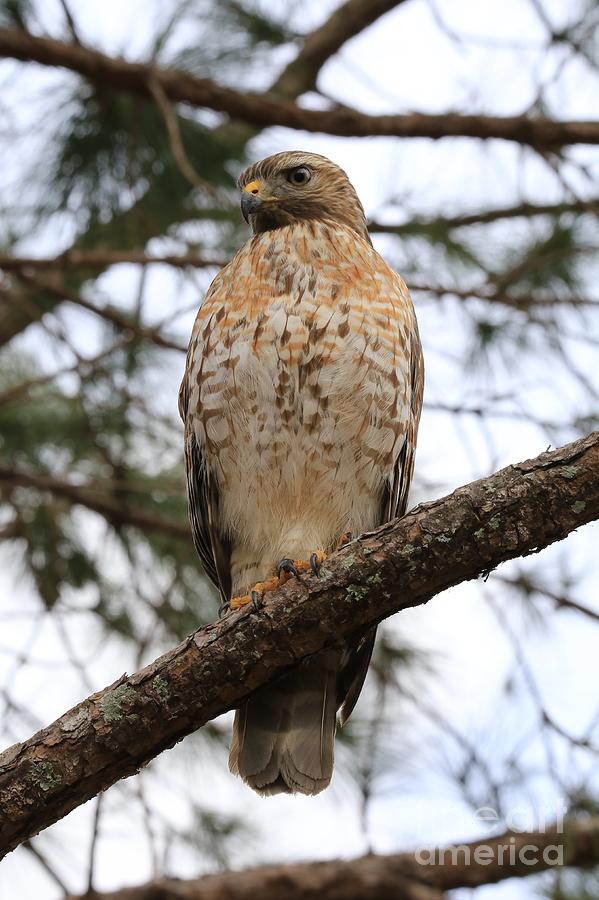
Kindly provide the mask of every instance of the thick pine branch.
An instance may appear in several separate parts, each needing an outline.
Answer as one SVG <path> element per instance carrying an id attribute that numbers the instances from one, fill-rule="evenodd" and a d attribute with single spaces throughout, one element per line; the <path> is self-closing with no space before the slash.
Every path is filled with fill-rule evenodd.
<path id="1" fill-rule="evenodd" d="M 327 561 L 319 576 L 292 580 L 268 597 L 266 605 L 256 614 L 249 608 L 203 628 L 141 671 L 94 694 L 27 741 L 9 748 L 0 758 L 0 852 L 1 856 L 123 777 L 136 773 L 141 766 L 216 716 L 238 705 L 245 697 L 305 657 L 341 639 L 364 630 L 397 611 L 423 603 L 447 588 L 486 573 L 503 561 L 533 553 L 562 538 L 576 528 L 599 517 L 599 431 L 557 450 L 512 466 L 463 487 L 448 496 L 425 505 L 355 541 Z"/>
<path id="2" fill-rule="evenodd" d="M 138 886 L 94 895 L 95 900 L 254 900 L 257 896 L 264 900 L 351 900 L 431 900 L 442 897 L 443 892 L 461 887 L 474 888 L 499 882 L 508 878 L 536 875 L 560 862 L 556 848 L 562 848 L 564 866 L 586 867 L 599 863 L 599 818 L 588 817 L 570 821 L 535 832 L 509 832 L 486 839 L 460 844 L 458 850 L 452 846 L 412 853 L 385 855 L 368 855 L 357 859 L 258 867 L 249 870 L 216 874 L 189 880 L 161 879 Z"/>
<path id="3" fill-rule="evenodd" d="M 196 77 L 186 72 L 113 58 L 93 49 L 0 27 L 0 56 L 34 62 L 53 67 L 63 67 L 76 72 L 97 84 L 152 98 L 152 83 L 157 82 L 167 98 L 174 102 L 184 102 L 192 106 L 218 111 L 259 128 L 277 126 L 342 136 L 383 136 L 439 138 L 453 136 L 507 140 L 545 150 L 576 144 L 599 144 L 599 120 L 558 121 L 542 117 L 468 115 L 450 112 L 436 115 L 416 113 L 393 115 L 369 115 L 348 107 L 337 107 L 327 110 L 306 109 L 291 100 L 265 93 L 246 92 L 222 85 L 210 79 Z"/>

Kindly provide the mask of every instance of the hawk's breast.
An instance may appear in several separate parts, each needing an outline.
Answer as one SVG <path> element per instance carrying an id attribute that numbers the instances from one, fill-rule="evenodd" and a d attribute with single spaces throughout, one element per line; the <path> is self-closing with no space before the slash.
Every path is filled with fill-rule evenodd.
<path id="1" fill-rule="evenodd" d="M 295 552 L 288 543 L 327 547 L 346 529 L 358 533 L 376 524 L 382 490 L 402 446 L 409 414 L 409 357 L 414 324 L 413 311 L 405 285 L 366 241 L 348 228 L 306 223 L 255 236 L 214 281 L 195 324 L 189 386 L 194 430 L 203 447 L 206 464 L 219 484 L 221 527 L 229 533 L 250 533 L 259 547 L 285 546 L 284 554 Z"/>

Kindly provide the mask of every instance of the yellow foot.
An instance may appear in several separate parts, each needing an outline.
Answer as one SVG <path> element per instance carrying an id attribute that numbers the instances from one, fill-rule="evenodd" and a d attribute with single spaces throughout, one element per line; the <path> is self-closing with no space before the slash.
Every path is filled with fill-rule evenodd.
<path id="1" fill-rule="evenodd" d="M 309 561 L 299 560 L 294 560 L 287 558 L 280 560 L 275 569 L 273 576 L 267 580 L 256 583 L 246 595 L 237 596 L 231 599 L 228 604 L 228 609 L 238 609 L 252 603 L 256 609 L 265 593 L 272 591 L 284 584 L 293 576 L 299 577 L 302 573 L 309 571 L 316 575 L 326 556 L 322 550 L 318 550 L 311 554 Z"/>
<path id="2" fill-rule="evenodd" d="M 286 581 L 287 577 L 282 578 L 274 575 L 269 579 L 257 583 L 253 586 L 248 594 L 235 597 L 229 601 L 229 609 L 237 609 L 252 603 L 256 604 L 266 592 L 274 590 Z"/>

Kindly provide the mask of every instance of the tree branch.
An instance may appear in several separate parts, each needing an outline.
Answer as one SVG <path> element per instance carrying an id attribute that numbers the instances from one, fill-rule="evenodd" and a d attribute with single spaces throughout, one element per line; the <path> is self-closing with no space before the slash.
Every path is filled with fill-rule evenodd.
<path id="1" fill-rule="evenodd" d="M 92 251 L 72 251 L 53 257 L 20 257 L 0 253 L 0 269 L 16 272 L 21 280 L 54 296 L 84 307 L 89 311 L 109 320 L 124 331 L 133 331 L 139 336 L 165 347 L 185 352 L 186 348 L 161 336 L 155 328 L 141 328 L 113 307 L 99 307 L 59 283 L 40 279 L 36 272 L 52 272 L 80 268 L 100 269 L 121 263 L 144 265 L 162 264 L 180 268 L 194 268 L 223 267 L 228 260 L 202 257 L 194 253 L 158 256 L 132 251 Z M 517 296 L 483 285 L 467 290 L 452 286 L 443 286 L 410 281 L 409 287 L 412 294 L 420 292 L 432 295 L 441 299 L 448 296 L 468 300 L 473 299 L 506 306 L 519 310 L 527 310 L 533 307 L 557 306 L 594 307 L 599 306 L 599 298 L 581 296 L 538 293 Z M 403 232 L 404 225 L 389 226 L 389 234 L 416 233 L 407 222 Z M 448 227 L 460 227 L 459 217 L 454 220 L 447 220 Z M 386 231 L 385 225 L 372 229 L 373 233 Z M 441 220 L 429 220 L 432 225 Z"/>
<path id="2" fill-rule="evenodd" d="M 303 44 L 296 57 L 290 62 L 277 80 L 273 88 L 278 95 L 289 98 L 295 98 L 304 93 L 315 88 L 318 75 L 325 63 L 351 39 L 359 34 L 383 15 L 402 4 L 406 0 L 349 0 L 334 10 L 328 19 L 318 28 L 306 36 Z"/>
<path id="3" fill-rule="evenodd" d="M 549 215 L 556 216 L 566 213 L 579 213 L 592 212 L 599 216 L 599 197 L 594 199 L 567 201 L 548 204 L 536 204 L 525 202 L 510 206 L 487 209 L 453 216 L 415 217 L 399 224 L 370 221 L 368 225 L 370 233 L 404 235 L 427 234 L 431 231 L 450 230 L 482 224 L 488 224 L 505 219 Z M 0 269 L 8 271 L 23 269 L 42 269 L 101 268 L 122 263 L 129 263 L 142 265 L 165 264 L 177 267 L 221 267 L 229 261 L 223 258 L 205 257 L 195 253 L 158 255 L 132 250 L 127 251 L 102 249 L 84 250 L 74 248 L 53 257 L 24 257 L 0 252 Z"/>
<path id="4" fill-rule="evenodd" d="M 221 873 L 188 880 L 160 879 L 138 886 L 94 895 L 95 900 L 253 900 L 256 896 L 264 900 L 313 900 L 423 900 L 441 896 L 442 892 L 462 887 L 474 888 L 511 878 L 538 874 L 556 866 L 556 847 L 563 848 L 563 864 L 572 867 L 587 867 L 599 862 L 599 818 L 589 817 L 565 822 L 562 828 L 555 825 L 536 832 L 508 832 L 485 839 L 413 853 L 386 855 L 369 855 L 352 860 L 340 860 L 259 867 L 245 871 Z M 64 900 L 80 900 L 73 896 Z"/>
<path id="5" fill-rule="evenodd" d="M 244 698 L 306 656 L 351 635 L 359 633 L 397 611 L 423 603 L 444 589 L 487 572 L 503 561 L 536 552 L 599 516 L 599 431 L 557 450 L 509 467 L 459 489 L 447 497 L 422 506 L 350 544 L 330 558 L 318 578 L 311 575 L 292 580 L 272 594 L 258 614 L 247 608 L 201 629 L 141 671 L 123 678 L 88 698 L 28 740 L 9 748 L 0 758 L 0 856 L 123 777 L 136 773 L 145 763 L 216 716 L 238 705 Z"/>
<path id="6" fill-rule="evenodd" d="M 0 490 L 20 486 L 30 487 L 62 497 L 74 504 L 80 505 L 100 514 L 114 526 L 131 525 L 149 533 L 158 532 L 186 540 L 190 539 L 189 528 L 184 522 L 158 516 L 140 509 L 136 509 L 107 495 L 106 491 L 90 485 L 72 483 L 47 476 L 28 472 L 0 465 Z"/>
<path id="7" fill-rule="evenodd" d="M 554 149 L 573 144 L 599 144 L 599 120 L 559 121 L 541 117 L 465 115 L 451 112 L 434 115 L 416 113 L 393 115 L 370 115 L 344 106 L 322 111 L 299 107 L 295 102 L 267 93 L 244 92 L 217 83 L 210 79 L 196 77 L 186 72 L 113 58 L 95 50 L 15 30 L 0 27 L 0 56 L 70 69 L 96 83 L 147 97 L 152 97 L 151 82 L 158 82 L 167 98 L 174 102 L 184 102 L 196 107 L 207 108 L 228 114 L 232 118 L 260 127 L 281 126 L 316 133 L 324 133 L 342 136 L 381 136 L 442 138 L 452 136 L 507 140 L 541 149 Z"/>
<path id="8" fill-rule="evenodd" d="M 181 173 L 187 180 L 192 187 L 199 189 L 213 196 L 215 192 L 213 185 L 201 178 L 192 164 L 185 150 L 182 139 L 177 116 L 170 103 L 158 79 L 149 79 L 150 91 L 161 113 L 166 127 L 172 154 Z"/>
<path id="9" fill-rule="evenodd" d="M 487 209 L 471 213 L 459 214 L 455 216 L 438 216 L 429 218 L 415 217 L 399 224 L 372 221 L 368 223 L 369 233 L 386 233 L 400 235 L 430 234 L 431 231 L 449 230 L 476 225 L 489 224 L 506 219 L 524 217 L 528 218 L 546 215 L 556 216 L 572 212 L 581 214 L 587 211 L 599 216 L 599 197 L 595 199 L 567 201 L 549 204 L 537 204 L 525 202 L 510 206 Z"/>
<path id="10" fill-rule="evenodd" d="M 529 218 L 546 215 L 557 216 L 567 213 L 593 213 L 599 216 L 599 197 L 586 200 L 581 199 L 545 204 L 524 202 L 509 206 L 486 209 L 452 216 L 440 216 L 428 217 L 416 216 L 401 223 L 388 223 L 372 220 L 367 224 L 371 234 L 392 234 L 402 236 L 427 235 L 432 231 L 445 231 L 478 225 L 491 224 L 505 219 L 520 218 Z M 24 257 L 0 252 L 0 269 L 8 271 L 25 268 L 40 269 L 100 268 L 121 263 L 130 263 L 143 265 L 166 264 L 178 267 L 220 267 L 226 264 L 226 259 L 201 256 L 195 253 L 154 255 L 141 251 L 101 250 L 80 250 L 75 248 L 53 257 Z"/>
<path id="11" fill-rule="evenodd" d="M 465 300 L 480 300 L 494 304 L 498 304 L 522 311 L 527 311 L 534 307 L 570 306 L 575 307 L 599 307 L 599 298 L 580 296 L 571 294 L 563 296 L 557 293 L 550 294 L 537 292 L 525 294 L 519 296 L 511 294 L 505 290 L 499 290 L 494 287 L 490 289 L 485 285 L 480 285 L 471 289 L 461 289 L 456 286 L 441 286 L 410 281 L 409 288 L 413 295 L 419 292 L 429 294 L 440 299 L 447 297 L 455 297 Z"/>
<path id="12" fill-rule="evenodd" d="M 78 306 L 108 321 L 126 334 L 133 333 L 141 338 L 146 339 L 162 348 L 185 353 L 188 350 L 186 346 L 164 336 L 156 329 L 138 324 L 113 306 L 99 307 L 62 283 L 56 283 L 52 280 L 36 274 L 24 268 L 17 271 L 17 277 L 27 284 L 50 295 Z"/>
<path id="13" fill-rule="evenodd" d="M 96 250 L 84 250 L 72 249 L 57 256 L 47 257 L 15 256 L 10 254 L 0 253 L 0 269 L 8 271 L 51 269 L 67 271 L 74 268 L 89 269 L 101 269 L 111 266 L 125 263 L 142 265 L 163 264 L 181 268 L 189 266 L 196 268 L 221 267 L 229 261 L 221 258 L 203 257 L 196 253 L 156 255 L 148 254 L 142 251 Z"/>

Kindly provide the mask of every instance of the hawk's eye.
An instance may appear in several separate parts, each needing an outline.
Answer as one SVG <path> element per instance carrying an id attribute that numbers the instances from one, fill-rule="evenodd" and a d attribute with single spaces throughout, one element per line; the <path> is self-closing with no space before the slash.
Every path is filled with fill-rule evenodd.
<path id="1" fill-rule="evenodd" d="M 301 185 L 307 183 L 311 177 L 311 171 L 306 167 L 299 167 L 290 171 L 287 176 L 289 182 L 295 185 Z"/>

